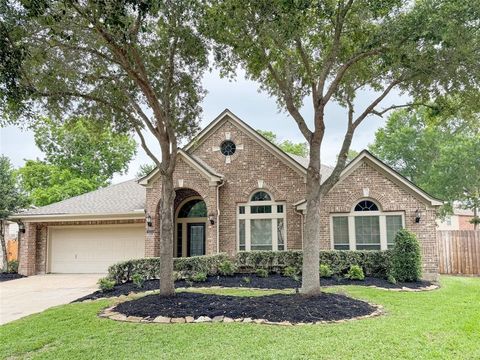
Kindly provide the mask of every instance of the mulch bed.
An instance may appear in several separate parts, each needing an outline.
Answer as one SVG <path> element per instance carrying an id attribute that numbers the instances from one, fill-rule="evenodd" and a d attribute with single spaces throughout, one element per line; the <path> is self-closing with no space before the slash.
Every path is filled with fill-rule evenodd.
<path id="1" fill-rule="evenodd" d="M 308 323 L 320 321 L 331 321 L 355 318 L 372 314 L 377 309 L 365 302 L 342 295 L 325 293 L 315 296 L 309 297 L 294 295 L 279 294 L 253 297 L 230 296 L 185 292 L 179 292 L 174 297 L 162 298 L 156 294 L 146 296 L 136 300 L 124 302 L 116 306 L 113 311 L 129 316 L 154 318 L 160 316 L 175 318 L 189 316 L 197 317 L 206 316 L 213 318 L 217 316 L 225 316 L 233 319 L 238 318 L 264 319 L 273 322 L 288 321 L 292 323 Z"/>
<path id="2" fill-rule="evenodd" d="M 25 277 L 25 276 L 15 273 L 0 273 L 0 282 L 3 282 L 17 279 Z"/>
<path id="3" fill-rule="evenodd" d="M 254 274 L 237 274 L 231 277 L 215 276 L 208 277 L 207 281 L 203 282 L 188 282 L 181 280 L 175 283 L 176 288 L 191 287 L 211 287 L 215 286 L 228 287 L 237 287 L 267 289 L 288 289 L 301 287 L 301 281 L 296 281 L 289 277 L 285 277 L 278 274 L 271 274 L 266 278 L 259 277 Z M 391 284 L 384 279 L 368 277 L 363 281 L 347 280 L 349 279 L 332 277 L 328 279 L 321 278 L 320 282 L 322 287 L 341 285 L 349 285 L 372 286 L 395 289 L 400 289 L 405 286 L 412 289 L 416 289 L 429 286 L 431 282 L 423 281 L 408 283 L 403 283 Z M 123 295 L 127 295 L 132 292 L 136 293 L 151 290 L 159 290 L 159 280 L 147 280 L 140 289 L 131 282 L 118 285 L 111 291 L 107 292 L 97 291 L 74 301 L 76 302 L 91 299 L 91 300 L 108 297 L 115 297 Z M 250 280 L 250 282 L 243 281 L 247 276 Z"/>

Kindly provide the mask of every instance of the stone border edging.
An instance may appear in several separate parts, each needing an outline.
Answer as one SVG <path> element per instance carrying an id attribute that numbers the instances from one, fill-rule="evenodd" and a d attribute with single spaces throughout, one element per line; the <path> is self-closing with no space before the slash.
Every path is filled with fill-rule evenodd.
<path id="1" fill-rule="evenodd" d="M 380 287 L 373 285 L 368 286 L 366 287 L 373 288 L 389 291 L 402 292 L 419 292 L 430 291 L 435 290 L 440 288 L 440 286 L 436 284 L 433 284 L 428 286 L 419 288 L 410 288 L 403 286 L 405 287 L 399 288 L 388 288 Z"/>
<path id="2" fill-rule="evenodd" d="M 181 317 L 171 318 L 173 317 L 158 316 L 154 318 L 148 317 L 127 316 L 112 310 L 120 303 L 133 300 L 143 296 L 123 296 L 118 298 L 114 305 L 107 308 L 98 314 L 99 317 L 104 318 L 108 318 L 115 321 L 135 323 L 151 323 L 170 324 L 193 323 L 247 323 L 271 325 L 284 326 L 292 326 L 311 325 L 328 324 L 341 323 L 380 316 L 385 314 L 383 306 L 366 302 L 371 306 L 375 308 L 373 312 L 369 314 L 351 318 L 336 320 L 331 320 L 311 322 L 305 322 L 293 323 L 289 321 L 274 322 L 264 319 L 253 319 L 249 317 L 245 318 L 233 318 L 222 316 L 216 316 L 212 318 L 205 316 L 200 316 L 196 318 L 192 316 Z M 150 291 L 143 293 L 146 295 L 152 294 L 156 291 Z"/>

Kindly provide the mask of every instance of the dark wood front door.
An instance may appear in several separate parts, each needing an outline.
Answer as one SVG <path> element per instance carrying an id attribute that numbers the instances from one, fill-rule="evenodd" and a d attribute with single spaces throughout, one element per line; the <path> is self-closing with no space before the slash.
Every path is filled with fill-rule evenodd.
<path id="1" fill-rule="evenodd" d="M 187 223 L 187 250 L 188 256 L 196 256 L 205 255 L 205 223 Z"/>

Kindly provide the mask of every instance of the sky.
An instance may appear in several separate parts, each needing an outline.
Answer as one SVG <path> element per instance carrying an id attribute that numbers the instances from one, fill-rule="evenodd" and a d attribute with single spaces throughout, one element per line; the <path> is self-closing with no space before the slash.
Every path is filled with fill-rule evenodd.
<path id="1" fill-rule="evenodd" d="M 269 130 L 275 132 L 279 140 L 290 140 L 294 142 L 301 142 L 305 141 L 294 120 L 285 111 L 279 111 L 276 101 L 264 92 L 259 92 L 259 83 L 246 79 L 242 71 L 238 71 L 236 78 L 232 80 L 221 78 L 217 69 L 205 74 L 203 81 L 204 87 L 208 92 L 202 103 L 203 113 L 201 119 L 201 128 L 205 127 L 223 111 L 227 108 L 255 129 Z M 4 128 L 0 128 L 0 152 L 10 158 L 15 167 L 21 167 L 27 159 L 43 158 L 43 154 L 35 145 L 32 132 L 15 127 L 11 126 Z M 326 110 L 326 133 L 322 147 L 322 162 L 328 165 L 334 165 L 344 134 L 346 126 L 346 110 L 335 104 L 331 104 Z M 381 118 L 377 116 L 369 116 L 356 130 L 351 148 L 360 151 L 373 142 L 375 131 L 385 124 L 386 118 Z M 115 175 L 112 182 L 116 183 L 134 178 L 141 164 L 151 163 L 150 159 L 139 145 L 135 158 L 131 161 L 127 173 Z M 354 104 L 359 114 L 377 94 L 367 91 L 359 94 Z M 404 102 L 407 98 L 398 93 L 392 93 L 383 101 L 383 107 Z M 313 111 L 307 98 L 301 112 L 305 119 L 313 119 Z M 156 144 L 152 135 L 147 141 L 152 147 Z"/>

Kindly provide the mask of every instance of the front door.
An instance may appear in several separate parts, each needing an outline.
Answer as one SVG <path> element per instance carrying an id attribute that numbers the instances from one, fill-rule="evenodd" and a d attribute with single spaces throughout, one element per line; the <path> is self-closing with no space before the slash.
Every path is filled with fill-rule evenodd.
<path id="1" fill-rule="evenodd" d="M 205 223 L 187 223 L 187 248 L 188 256 L 196 256 L 205 255 Z"/>

